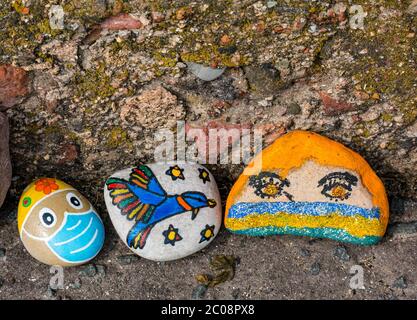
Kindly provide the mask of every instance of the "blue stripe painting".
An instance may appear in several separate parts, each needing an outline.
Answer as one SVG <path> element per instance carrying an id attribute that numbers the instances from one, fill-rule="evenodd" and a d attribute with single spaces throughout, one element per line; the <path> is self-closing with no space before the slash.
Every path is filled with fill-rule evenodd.
<path id="1" fill-rule="evenodd" d="M 229 230 L 232 232 L 238 234 L 253 236 L 283 235 L 289 235 L 307 236 L 315 238 L 325 238 L 361 245 L 372 245 L 377 243 L 381 240 L 381 236 L 372 236 L 356 237 L 351 235 L 344 230 L 340 229 L 322 227 L 324 228 L 297 228 L 288 226 L 286 227 L 281 227 L 269 226 L 267 227 L 263 227 L 246 229 L 242 230 Z"/>
<path id="2" fill-rule="evenodd" d="M 253 214 L 274 214 L 282 212 L 290 214 L 317 216 L 323 216 L 335 213 L 345 216 L 352 216 L 359 215 L 366 218 L 372 218 L 379 219 L 380 215 L 380 210 L 377 208 L 367 209 L 352 205 L 338 203 L 320 202 L 255 202 L 251 203 L 243 202 L 235 204 L 230 208 L 228 216 L 230 218 L 241 218 Z"/>

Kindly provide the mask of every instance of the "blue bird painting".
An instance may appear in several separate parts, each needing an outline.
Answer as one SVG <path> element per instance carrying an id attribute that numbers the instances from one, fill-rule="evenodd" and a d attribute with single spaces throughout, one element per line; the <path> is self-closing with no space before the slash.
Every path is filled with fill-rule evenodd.
<path id="1" fill-rule="evenodd" d="M 128 220 L 135 221 L 127 236 L 127 243 L 130 247 L 143 249 L 146 243 L 146 240 L 154 226 L 161 221 L 176 215 L 191 211 L 192 212 L 191 219 L 195 219 L 200 209 L 207 207 L 213 208 L 217 205 L 215 200 L 211 199 L 207 199 L 206 195 L 197 191 L 188 191 L 178 195 L 168 195 L 159 183 L 151 169 L 145 165 L 139 165 L 137 168 L 133 168 L 128 181 L 120 178 L 111 178 L 107 180 L 106 184 L 111 196 L 113 205 L 118 207 Z"/>

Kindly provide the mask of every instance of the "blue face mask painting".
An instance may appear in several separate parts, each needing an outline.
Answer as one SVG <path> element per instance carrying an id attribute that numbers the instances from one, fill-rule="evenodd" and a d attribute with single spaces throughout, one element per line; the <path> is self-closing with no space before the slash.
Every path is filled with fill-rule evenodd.
<path id="1" fill-rule="evenodd" d="M 104 240 L 104 227 L 97 213 L 92 210 L 86 213 L 78 214 L 66 213 L 66 219 L 62 226 L 47 243 L 50 249 L 61 259 L 67 262 L 74 263 L 81 263 L 89 260 L 96 256 L 103 246 Z"/>

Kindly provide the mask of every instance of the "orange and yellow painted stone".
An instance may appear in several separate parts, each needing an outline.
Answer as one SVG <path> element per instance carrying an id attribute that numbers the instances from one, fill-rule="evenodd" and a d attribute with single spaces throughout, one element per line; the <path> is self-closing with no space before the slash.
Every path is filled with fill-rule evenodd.
<path id="1" fill-rule="evenodd" d="M 225 225 L 228 230 L 239 234 L 256 235 L 290 234 L 333 239 L 340 241 L 366 245 L 375 244 L 382 238 L 386 230 L 389 216 L 389 209 L 387 197 L 383 184 L 367 162 L 358 154 L 339 143 L 314 133 L 305 131 L 293 131 L 279 138 L 254 158 L 234 185 L 228 197 L 226 206 Z"/>
<path id="2" fill-rule="evenodd" d="M 45 264 L 67 266 L 79 265 L 92 259 L 100 252 L 104 242 L 104 225 L 90 202 L 75 189 L 67 184 L 57 179 L 49 178 L 40 178 L 28 186 L 24 191 L 21 197 L 18 208 L 18 228 L 21 239 L 25 247 L 32 256 Z"/>

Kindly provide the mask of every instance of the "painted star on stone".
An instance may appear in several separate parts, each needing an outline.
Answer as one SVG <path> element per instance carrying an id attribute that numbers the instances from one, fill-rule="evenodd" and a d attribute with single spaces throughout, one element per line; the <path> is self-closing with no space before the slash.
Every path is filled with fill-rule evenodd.
<path id="1" fill-rule="evenodd" d="M 183 239 L 178 233 L 178 228 L 174 228 L 174 226 L 170 224 L 167 230 L 163 231 L 163 233 L 162 233 L 165 238 L 164 240 L 164 244 L 170 244 L 173 246 L 174 246 L 176 242 L 181 240 Z"/>
<path id="2" fill-rule="evenodd" d="M 174 181 L 178 179 L 185 180 L 185 178 L 183 174 L 184 169 L 181 168 L 177 165 L 170 167 L 166 172 L 167 175 L 171 176 L 172 180 Z"/>
<path id="3" fill-rule="evenodd" d="M 208 171 L 204 169 L 200 168 L 198 169 L 199 171 L 199 178 L 203 181 L 204 185 L 206 182 L 210 182 L 210 176 Z"/>
<path id="4" fill-rule="evenodd" d="M 203 241 L 208 241 L 212 238 L 214 237 L 214 233 L 215 225 L 209 226 L 210 225 L 206 225 L 204 229 L 200 232 L 201 238 L 199 242 L 200 243 L 205 242 Z"/>

